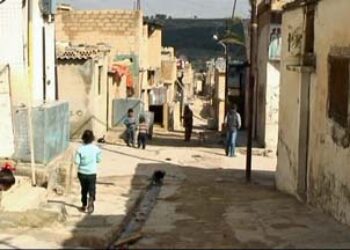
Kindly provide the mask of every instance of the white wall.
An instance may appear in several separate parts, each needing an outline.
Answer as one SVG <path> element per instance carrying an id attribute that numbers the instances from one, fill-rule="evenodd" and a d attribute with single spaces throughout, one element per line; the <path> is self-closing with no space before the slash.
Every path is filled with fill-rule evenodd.
<path id="1" fill-rule="evenodd" d="M 33 56 L 34 54 L 32 67 L 33 69 L 33 92 L 32 99 L 33 105 L 39 105 L 43 103 L 44 97 L 44 79 L 43 81 L 44 73 L 43 57 L 45 54 L 46 72 L 46 98 L 47 102 L 55 100 L 55 73 L 54 69 L 55 63 L 55 44 L 54 46 L 55 36 L 54 23 L 49 23 L 44 20 L 40 10 L 39 4 L 39 0 L 33 0 L 32 10 L 33 12 L 32 16 L 33 34 Z M 43 29 L 45 29 L 45 51 L 43 51 Z"/>
<path id="2" fill-rule="evenodd" d="M 1 117 L 0 136 L 0 157 L 11 157 L 14 152 L 14 139 L 12 119 L 12 111 L 10 95 L 9 70 L 7 66 L 0 64 L 0 113 Z"/>
<path id="3" fill-rule="evenodd" d="M 276 149 L 278 140 L 278 123 L 279 103 L 280 81 L 280 62 L 267 62 L 267 79 L 266 94 L 265 123 L 265 146 L 268 148 Z"/>
<path id="4" fill-rule="evenodd" d="M 23 84 L 24 64 L 23 59 L 24 55 L 23 42 L 22 0 L 12 0 L 10 1 L 6 1 L 0 5 L 0 113 L 1 117 L 0 134 L 0 157 L 11 157 L 14 152 L 14 143 L 10 94 L 10 83 L 13 91 L 15 90 L 15 86 Z M 9 65 L 11 75 L 9 80 L 8 76 L 8 71 L 5 65 Z"/>

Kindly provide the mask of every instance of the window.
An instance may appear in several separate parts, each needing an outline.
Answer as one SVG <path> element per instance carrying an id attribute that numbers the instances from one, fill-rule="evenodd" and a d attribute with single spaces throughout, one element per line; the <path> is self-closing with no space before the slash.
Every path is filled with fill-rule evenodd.
<path id="1" fill-rule="evenodd" d="M 151 70 L 148 70 L 147 73 L 147 79 L 150 86 L 152 86 L 154 84 L 155 76 L 155 71 Z"/>
<path id="2" fill-rule="evenodd" d="M 305 52 L 308 56 L 308 54 L 313 54 L 314 52 L 314 26 L 315 10 L 315 6 L 313 5 L 311 5 L 307 7 L 306 12 L 306 22 L 305 41 Z"/>
<path id="3" fill-rule="evenodd" d="M 349 58 L 338 56 L 329 56 L 329 78 L 328 82 L 329 88 L 329 117 L 342 126 L 342 127 L 347 128 L 349 124 L 349 76 L 349 70 L 350 56 Z"/>
<path id="4" fill-rule="evenodd" d="M 98 95 L 101 95 L 101 91 L 102 77 L 103 68 L 104 67 L 100 66 L 98 68 Z"/>

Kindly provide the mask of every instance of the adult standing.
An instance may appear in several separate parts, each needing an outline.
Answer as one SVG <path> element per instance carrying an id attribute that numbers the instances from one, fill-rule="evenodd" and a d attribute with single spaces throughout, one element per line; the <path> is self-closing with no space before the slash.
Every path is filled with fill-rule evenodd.
<path id="1" fill-rule="evenodd" d="M 184 111 L 184 118 L 185 136 L 185 141 L 189 142 L 191 140 L 191 136 L 193 127 L 193 113 L 189 106 L 190 105 L 186 105 Z"/>
<path id="2" fill-rule="evenodd" d="M 235 150 L 237 137 L 238 131 L 241 127 L 241 117 L 239 113 L 237 111 L 237 105 L 233 104 L 231 108 L 228 112 L 225 118 L 225 125 L 227 133 L 226 136 L 226 155 L 231 157 L 235 157 Z"/>

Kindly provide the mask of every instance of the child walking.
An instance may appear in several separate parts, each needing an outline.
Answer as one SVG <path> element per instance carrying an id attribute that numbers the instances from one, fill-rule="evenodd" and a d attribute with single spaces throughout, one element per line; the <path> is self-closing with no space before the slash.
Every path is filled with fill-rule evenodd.
<path id="1" fill-rule="evenodd" d="M 139 120 L 139 124 L 138 143 L 138 149 L 139 147 L 140 149 L 141 145 L 144 150 L 146 147 L 148 132 L 148 125 L 146 121 L 145 117 L 141 116 Z"/>
<path id="2" fill-rule="evenodd" d="M 101 150 L 95 145 L 93 143 L 95 139 L 93 132 L 90 130 L 85 130 L 82 136 L 83 143 L 76 152 L 75 161 L 78 167 L 78 177 L 80 182 L 81 188 L 81 197 L 82 207 L 80 208 L 81 212 L 87 212 L 91 215 L 94 211 L 94 202 L 96 198 L 96 184 L 97 170 L 97 166 L 101 161 Z"/>

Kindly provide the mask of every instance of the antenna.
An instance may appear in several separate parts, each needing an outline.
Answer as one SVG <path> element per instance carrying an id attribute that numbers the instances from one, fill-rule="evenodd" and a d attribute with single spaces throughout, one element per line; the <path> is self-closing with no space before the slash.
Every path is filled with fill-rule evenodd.
<path id="1" fill-rule="evenodd" d="M 233 8 L 232 15 L 232 19 L 234 19 L 236 7 L 237 1 L 238 0 L 234 0 Z"/>
<path id="2" fill-rule="evenodd" d="M 136 6 L 137 11 L 140 11 L 141 9 L 141 0 L 137 0 L 137 8 Z"/>

